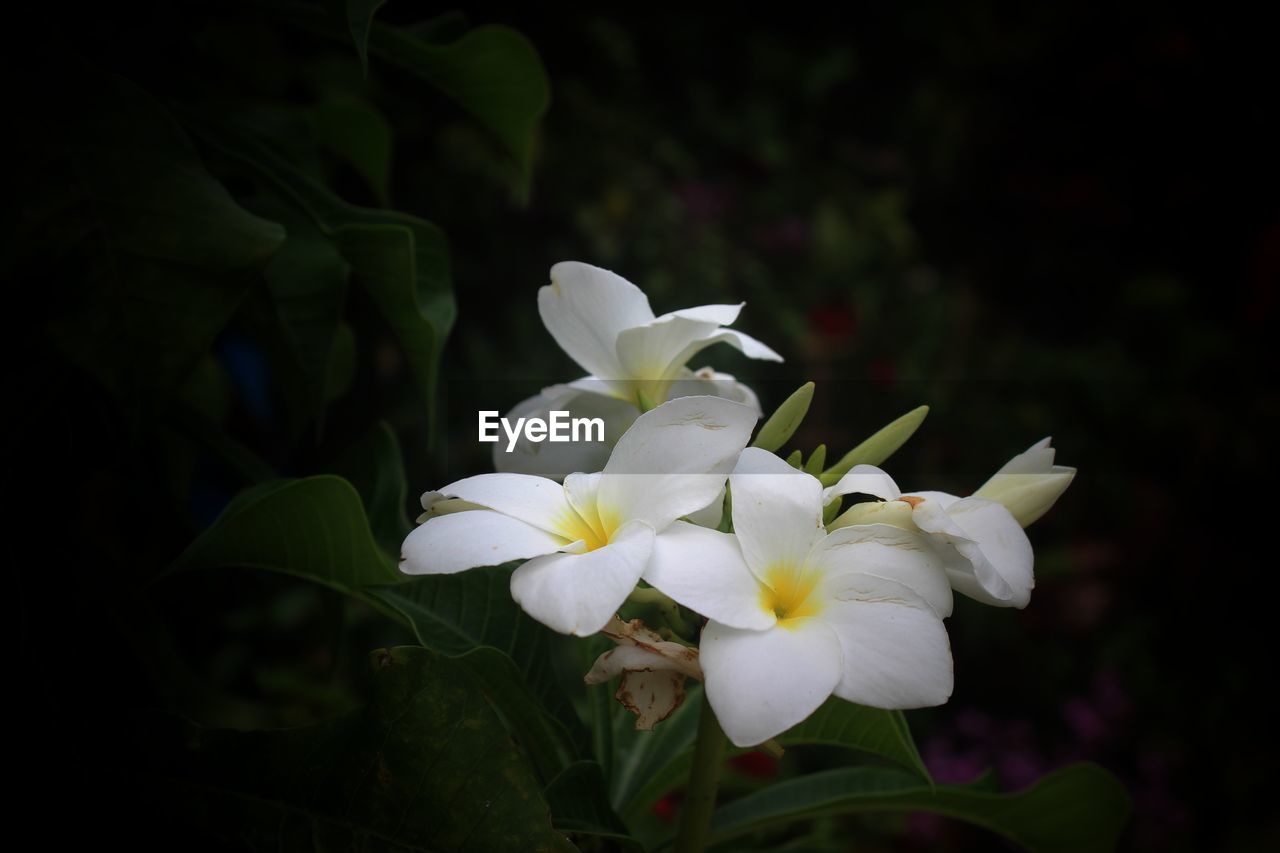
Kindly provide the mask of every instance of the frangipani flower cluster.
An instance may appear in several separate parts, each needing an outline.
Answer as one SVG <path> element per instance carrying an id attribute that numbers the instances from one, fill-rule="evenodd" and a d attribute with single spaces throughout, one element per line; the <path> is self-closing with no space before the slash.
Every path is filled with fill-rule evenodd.
<path id="1" fill-rule="evenodd" d="M 592 684 L 622 674 L 618 696 L 638 715 L 640 728 L 652 727 L 680 704 L 686 677 L 703 678 L 708 701 L 727 736 L 740 747 L 763 743 L 802 721 L 831 696 L 878 708 L 901 709 L 944 704 L 953 690 L 953 669 L 945 620 L 951 615 L 954 591 L 996 606 L 1026 607 L 1034 584 L 1032 548 L 1022 527 L 1044 514 L 1071 481 L 1075 470 L 1055 465 L 1047 438 L 1013 459 L 970 498 L 933 491 L 902 492 L 888 474 L 874 465 L 855 465 L 831 486 L 759 447 L 748 447 L 759 409 L 720 395 L 677 396 L 633 418 L 597 472 L 570 472 L 562 481 L 520 472 L 469 477 L 424 495 L 425 516 L 404 542 L 401 569 L 414 574 L 450 573 L 514 561 L 511 595 L 528 614 L 558 632 L 585 636 L 604 631 L 619 647 L 601 657 L 586 678 Z M 754 339 L 721 328 L 742 307 L 706 306 L 654 318 L 642 293 L 610 273 L 580 264 L 560 264 L 538 298 L 544 319 L 558 342 L 599 380 L 597 396 L 666 398 L 688 355 L 715 340 L 729 340 L 749 354 L 777 357 Z M 655 633 L 615 615 L 643 581 L 645 597 L 657 595 L 701 617 L 698 637 Z M 718 530 L 702 525 L 714 522 L 727 487 L 731 511 Z M 876 499 L 841 507 L 850 494 Z"/>

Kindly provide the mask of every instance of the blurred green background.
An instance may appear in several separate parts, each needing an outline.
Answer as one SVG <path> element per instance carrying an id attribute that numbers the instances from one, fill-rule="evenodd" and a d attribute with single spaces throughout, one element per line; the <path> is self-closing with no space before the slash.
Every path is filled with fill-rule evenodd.
<path id="1" fill-rule="evenodd" d="M 353 48 L 253 5 L 130 4 L 42 21 L 23 69 L 5 246 L 15 390 L 6 434 L 14 465 L 37 474 L 17 495 L 39 547 L 12 567 L 22 621 L 13 689 L 27 714 L 32 790 L 89 793 L 125 773 L 104 741 L 132 708 L 179 704 L 226 725 L 302 724 L 360 704 L 368 649 L 406 639 L 339 596 L 273 576 L 194 577 L 139 600 L 126 593 L 172 561 L 265 466 L 279 477 L 360 468 L 347 453 L 382 418 L 399 438 L 411 496 L 489 466 L 488 447 L 474 441 L 476 409 L 501 409 L 580 372 L 541 327 L 535 297 L 552 263 L 572 258 L 612 269 L 646 290 L 657 313 L 703 303 L 746 301 L 741 327 L 785 355 L 785 365 L 750 363 L 725 346 L 700 359 L 753 385 L 768 412 L 805 379 L 819 383 L 813 409 L 794 445 L 842 452 L 897 415 L 926 402 L 933 410 L 917 436 L 885 466 L 903 486 L 969 492 L 1006 460 L 1046 434 L 1080 475 L 1056 509 L 1029 532 L 1037 551 L 1037 593 L 1022 613 L 959 604 L 950 625 L 958 684 L 949 706 L 909 715 L 926 760 L 939 781 L 968 781 L 990 765 L 1007 788 L 1075 759 L 1094 759 L 1120 776 L 1135 799 L 1126 845 L 1136 850 L 1266 849 L 1280 840 L 1272 806 L 1270 579 L 1268 480 L 1276 422 L 1275 295 L 1280 263 L 1274 87 L 1266 72 L 1270 47 L 1249 23 L 1137 4 L 1091 13 L 1064 1 L 1033 6 L 927 2 L 825 15 L 780 7 L 763 16 L 682 9 L 572 11 L 498 4 L 436 18 L 437 37 L 496 22 L 525 34 L 547 68 L 552 102 L 534 137 L 528 180 L 487 128 L 406 72 L 371 59 L 367 80 Z M 458 319 L 443 350 L 434 441 L 419 378 L 371 295 L 351 287 L 340 300 L 347 381 L 301 368 L 253 272 L 233 299 L 192 306 L 209 339 L 182 338 L 161 353 L 195 347 L 160 394 L 165 364 L 140 355 L 113 378 L 98 349 L 94 318 L 168 310 L 138 283 L 140 307 L 97 283 L 66 206 L 86 161 L 116 168 L 99 130 L 144 125 L 110 106 L 115 73 L 194 127 L 231 114 L 270 132 L 286 160 L 351 204 L 392 208 L 435 223 L 446 237 Z M 893 837 L 872 821 L 855 830 L 861 849 L 990 849 L 978 831 L 921 816 Z M 286 214 L 210 139 L 193 133 L 195 151 L 241 206 L 270 221 Z M 405 26 L 446 10 L 392 0 L 378 19 Z M 175 398 L 218 421 L 218 438 L 174 409 Z M 216 244 L 198 269 L 236 267 Z M 332 404 L 322 424 L 315 417 L 316 394 Z"/>

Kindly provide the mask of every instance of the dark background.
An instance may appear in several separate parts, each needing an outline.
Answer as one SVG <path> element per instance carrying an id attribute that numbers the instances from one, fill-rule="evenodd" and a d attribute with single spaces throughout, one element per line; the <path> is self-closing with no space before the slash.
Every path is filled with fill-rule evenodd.
<path id="1" fill-rule="evenodd" d="M 805 379 L 818 381 L 817 398 L 795 446 L 842 452 L 902 412 L 926 402 L 933 411 L 916 437 L 886 466 L 902 484 L 965 492 L 1044 434 L 1080 474 L 1057 508 L 1029 531 L 1037 552 L 1037 592 L 1024 612 L 958 605 L 951 625 L 958 689 L 948 707 L 910 715 L 925 758 L 940 781 L 967 781 L 988 765 L 1012 788 L 1072 759 L 1095 759 L 1122 778 L 1135 800 L 1127 844 L 1135 849 L 1264 849 L 1280 840 L 1273 807 L 1272 459 L 1277 410 L 1273 341 L 1280 252 L 1273 54 L 1259 22 L 1134 5 L 1089 12 L 1070 4 L 929 3 L 871 9 L 835 20 L 790 7 L 762 16 L 673 9 L 629 12 L 467 8 L 471 23 L 505 23 L 527 34 L 546 64 L 553 90 L 527 195 L 485 134 L 444 100 L 375 63 L 366 84 L 348 46 L 319 42 L 241 6 L 133 5 L 35 18 L 19 58 L 17 142 L 5 251 L 12 395 L 5 440 L 19 506 L 10 567 L 19 628 L 7 702 L 20 710 L 18 782 L 38 805 L 93 810 L 83 826 L 45 824 L 54 834 L 127 831 L 152 818 L 127 796 L 128 749 L 116 749 L 135 709 L 163 705 L 167 677 L 135 652 L 161 646 L 262 725 L 310 722 L 360 701 L 359 661 L 386 633 L 320 592 L 264 577 L 182 591 L 144 605 L 165 610 L 163 635 L 137 636 L 136 603 L 120 591 L 172 560 L 243 484 L 218 464 L 197 458 L 184 497 L 172 491 L 158 416 L 125 408 L 51 343 L 46 328 L 77 306 L 79 278 L 23 225 L 57 189 L 24 160 L 68 131 L 93 88 L 82 75 L 116 72 L 158 98 L 201 112 L 233 99 L 306 105 L 351 92 L 376 105 L 394 134 L 389 203 L 438 224 L 449 238 L 459 315 L 443 359 L 441 435 L 428 451 L 425 412 L 405 401 L 406 370 L 385 330 L 361 340 L 355 382 L 319 439 L 290 425 L 282 387 L 243 317 L 229 325 L 212 350 L 232 381 L 230 433 L 286 476 L 313 471 L 375 416 L 392 423 L 404 448 L 411 494 L 487 468 L 487 451 L 473 441 L 475 409 L 505 409 L 542 386 L 580 373 L 543 330 L 534 301 L 552 263 L 572 258 L 612 269 L 647 290 L 657 313 L 702 303 L 747 301 L 740 327 L 782 352 L 785 365 L 750 363 L 725 347 L 702 355 L 757 388 L 767 412 Z M 912 820 L 904 846 L 981 849 L 985 837 L 945 823 Z M 379 200 L 351 168 L 326 160 L 319 166 L 344 199 L 373 206 Z M 444 11 L 398 0 L 379 16 L 402 24 Z M 353 294 L 347 311 L 363 321 L 372 309 Z"/>

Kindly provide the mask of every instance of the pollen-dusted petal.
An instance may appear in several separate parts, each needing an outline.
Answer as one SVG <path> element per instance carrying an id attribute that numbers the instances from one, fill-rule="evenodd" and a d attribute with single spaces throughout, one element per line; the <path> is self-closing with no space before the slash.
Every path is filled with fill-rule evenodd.
<path id="1" fill-rule="evenodd" d="M 623 331 L 652 321 L 654 316 L 646 296 L 639 288 L 610 271 L 579 262 L 561 262 L 551 268 L 551 284 L 540 288 L 538 295 L 539 312 L 546 327 L 561 348 L 591 374 L 606 379 L 620 378 L 623 373 L 616 354 L 616 340 Z"/>
<path id="2" fill-rule="evenodd" d="M 476 567 L 498 565 L 515 559 L 526 559 L 554 553 L 571 544 L 565 539 L 513 518 L 490 510 L 466 510 L 431 518 L 411 531 L 402 545 L 400 570 L 409 574 L 449 574 Z"/>
<path id="3" fill-rule="evenodd" d="M 907 587 L 887 579 L 853 573 L 842 576 L 823 618 L 837 636 L 842 650 L 842 675 L 833 693 L 843 699 L 876 708 L 899 709 L 935 706 L 946 702 L 953 689 L 953 667 L 948 638 L 943 622 L 931 606 Z"/>
<path id="4" fill-rule="evenodd" d="M 840 679 L 842 667 L 840 644 L 833 631 L 819 619 L 811 619 L 791 630 L 777 627 L 762 631 L 742 631 L 711 621 L 703 631 L 699 650 L 708 699 L 726 735 L 737 746 L 745 747 L 762 743 L 804 720 L 828 698 Z"/>
<path id="5" fill-rule="evenodd" d="M 774 614 L 761 606 L 761 585 L 746 566 L 735 536 L 678 520 L 656 537 L 653 553 L 643 579 L 673 600 L 711 619 L 736 628 L 759 630 L 770 627 L 775 621 Z"/>
<path id="6" fill-rule="evenodd" d="M 878 577 L 897 582 L 911 589 L 928 602 L 941 618 L 951 615 L 953 604 L 952 589 L 944 569 L 944 564 L 938 550 L 925 535 L 884 524 L 870 524 L 839 528 L 831 533 L 812 550 L 809 559 L 810 565 L 819 568 L 827 585 L 836 584 L 842 575 L 854 572 Z"/>
<path id="7" fill-rule="evenodd" d="M 816 478 L 792 467 L 775 455 L 759 448 L 747 448 L 742 454 L 730 479 L 734 528 L 747 564 L 760 582 L 767 582 L 766 575 L 780 565 L 799 571 L 813 546 L 826 534 L 822 524 L 821 484 Z"/>
<path id="8" fill-rule="evenodd" d="M 599 506 L 621 521 L 644 520 L 660 531 L 674 520 L 705 507 L 718 493 L 748 439 L 756 421 L 755 413 L 743 405 L 717 397 L 701 396 L 671 400 L 640 416 L 619 441 L 605 467 L 598 491 Z"/>
<path id="9" fill-rule="evenodd" d="M 587 636 L 598 631 L 607 624 L 638 582 L 651 555 L 654 535 L 653 528 L 642 522 L 631 522 L 617 530 L 608 545 L 586 553 L 549 555 L 533 559 L 516 569 L 511 578 L 511 593 L 516 602 L 535 619 L 561 633 Z"/>

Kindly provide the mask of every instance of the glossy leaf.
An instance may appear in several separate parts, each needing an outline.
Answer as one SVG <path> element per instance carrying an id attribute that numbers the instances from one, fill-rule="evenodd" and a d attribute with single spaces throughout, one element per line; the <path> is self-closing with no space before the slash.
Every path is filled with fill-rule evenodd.
<path id="1" fill-rule="evenodd" d="M 237 826 L 239 846 L 255 849 L 352 849 L 386 851 L 557 851 L 574 849 L 553 827 L 538 779 L 504 731 L 502 721 L 456 663 L 419 647 L 375 651 L 372 702 L 362 710 L 331 723 L 279 731 L 244 732 L 203 729 L 168 717 L 149 726 L 147 760 L 167 805 L 214 829 Z"/>
<path id="2" fill-rule="evenodd" d="M 880 465 L 902 446 L 914 433 L 924 420 L 929 411 L 929 406 L 921 406 L 898 418 L 878 431 L 849 452 L 838 462 L 822 474 L 820 478 L 824 486 L 834 485 L 846 473 L 858 464 Z"/>
<path id="3" fill-rule="evenodd" d="M 273 481 L 247 490 L 233 500 L 208 530 L 192 543 L 174 565 L 174 569 L 237 567 L 264 569 L 304 577 L 347 594 L 370 585 L 399 583 L 403 578 L 389 559 L 376 548 L 359 494 L 348 482 L 337 476 L 320 475 L 302 479 Z"/>
<path id="4" fill-rule="evenodd" d="M 1129 813 L 1129 797 L 1114 776 L 1095 765 L 1082 762 L 1049 774 L 1021 792 L 999 794 L 963 786 L 939 786 L 934 790 L 908 774 L 889 768 L 859 767 L 827 771 L 784 781 L 725 805 L 716 812 L 712 825 L 712 842 L 718 844 L 765 827 L 825 816 L 865 811 L 928 811 L 976 824 L 1015 841 L 1027 849 L 1044 853 L 1114 849 Z"/>
<path id="5" fill-rule="evenodd" d="M 702 691 L 701 685 L 687 683 L 685 701 L 667 719 L 650 731 L 637 731 L 631 714 L 618 714 L 613 733 L 619 756 L 614 769 L 611 788 L 611 798 L 616 809 L 629 821 L 633 821 L 668 791 L 686 778 L 692 762 L 692 752 L 697 730 Z"/>
<path id="6" fill-rule="evenodd" d="M 392 129 L 383 114 L 366 101 L 352 98 L 324 102 L 312 110 L 311 114 L 317 140 L 324 148 L 348 164 L 366 180 L 379 205 L 388 206 L 392 147 Z"/>

